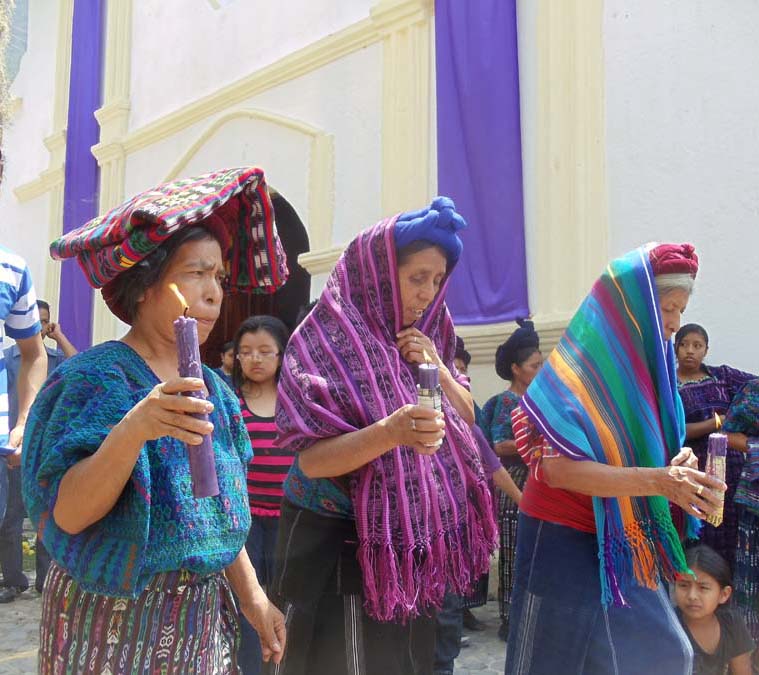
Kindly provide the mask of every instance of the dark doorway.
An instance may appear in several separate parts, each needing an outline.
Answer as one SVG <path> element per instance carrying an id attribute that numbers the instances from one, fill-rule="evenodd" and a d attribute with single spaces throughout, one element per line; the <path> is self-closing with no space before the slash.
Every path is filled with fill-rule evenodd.
<path id="1" fill-rule="evenodd" d="M 220 351 L 225 342 L 232 340 L 239 324 L 249 316 L 267 314 L 278 317 L 292 330 L 300 309 L 310 302 L 310 274 L 296 262 L 300 254 L 310 251 L 307 232 L 296 211 L 282 195 L 270 187 L 270 191 L 279 238 L 287 256 L 289 272 L 288 281 L 275 294 L 265 294 L 230 292 L 226 293 L 222 305 L 221 316 L 205 344 L 201 346 L 201 355 L 203 362 L 213 367 L 220 366 Z"/>

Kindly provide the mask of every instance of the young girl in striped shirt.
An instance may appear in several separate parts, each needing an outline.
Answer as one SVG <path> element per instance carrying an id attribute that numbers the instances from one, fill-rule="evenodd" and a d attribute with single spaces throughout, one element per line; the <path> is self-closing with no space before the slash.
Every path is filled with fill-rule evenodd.
<path id="1" fill-rule="evenodd" d="M 293 452 L 276 447 L 275 411 L 277 399 L 277 386 L 282 358 L 289 336 L 288 330 L 282 321 L 272 316 L 261 315 L 248 318 L 240 326 L 234 340 L 234 363 L 232 377 L 239 400 L 244 422 L 249 433 L 254 455 L 247 469 L 247 487 L 252 521 L 246 544 L 246 548 L 261 585 L 265 587 L 272 582 L 274 570 L 274 557 L 284 481 L 294 458 Z M 245 675 L 260 673 L 261 657 L 258 648 L 258 638 L 251 626 L 243 625 L 239 659 Z"/>

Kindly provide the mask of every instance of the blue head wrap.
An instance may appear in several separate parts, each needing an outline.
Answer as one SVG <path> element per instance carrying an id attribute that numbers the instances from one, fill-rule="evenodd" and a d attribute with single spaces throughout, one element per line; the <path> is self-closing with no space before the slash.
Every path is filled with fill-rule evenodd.
<path id="1" fill-rule="evenodd" d="M 462 253 L 463 245 L 457 231 L 467 226 L 466 222 L 460 214 L 455 211 L 455 204 L 449 197 L 439 196 L 432 201 L 429 207 L 416 211 L 401 214 L 396 221 L 394 229 L 395 245 L 399 249 L 419 240 L 425 240 L 439 246 L 443 249 L 450 264 L 456 263 Z"/>

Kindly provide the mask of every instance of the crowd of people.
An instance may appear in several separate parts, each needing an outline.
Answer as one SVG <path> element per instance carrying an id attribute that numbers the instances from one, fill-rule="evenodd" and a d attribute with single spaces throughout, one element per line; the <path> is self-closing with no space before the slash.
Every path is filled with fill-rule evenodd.
<path id="1" fill-rule="evenodd" d="M 467 225 L 449 198 L 437 197 L 428 208 L 388 218 L 363 231 L 348 245 L 315 304 L 290 328 L 274 316 L 251 316 L 222 344 L 220 368 L 203 367 L 202 378 L 179 377 L 174 321 L 181 310 L 171 284 L 180 290 L 203 344 L 219 316 L 225 291 L 273 290 L 287 278 L 263 173 L 242 169 L 222 171 L 150 190 L 53 243 L 55 257 L 77 259 L 114 314 L 130 326 L 126 336 L 77 353 L 44 302 L 36 300 L 26 266 L 19 257 L 0 249 L 6 334 L 17 342 L 0 361 L 8 379 L 10 410 L 0 410 L 5 461 L 0 463 L 0 563 L 4 579 L 0 602 L 11 602 L 30 585 L 21 568 L 21 529 L 25 509 L 38 531 L 36 588 L 42 593 L 39 662 L 40 673 L 108 672 L 444 675 L 453 672 L 464 628 L 482 629 L 474 611 L 487 600 L 491 554 L 498 550 L 498 599 L 506 673 L 750 673 L 759 624 L 759 379 L 750 373 L 708 363 L 709 337 L 702 325 L 681 323 L 698 271 L 698 256 L 689 244 L 643 246 L 611 262 L 578 310 L 557 346 L 545 359 L 534 324 L 525 318 L 497 350 L 494 372 L 509 385 L 479 407 L 472 398 L 467 370 L 471 360 L 445 305 L 445 290 L 463 249 L 459 231 Z M 198 452 L 204 437 L 210 438 L 218 480 L 218 495 L 196 499 L 188 453 Z M 725 481 L 706 473 L 707 437 L 722 426 L 729 442 Z M 435 372 L 434 406 L 418 398 L 422 370 Z M 721 526 L 703 523 L 723 508 Z"/>

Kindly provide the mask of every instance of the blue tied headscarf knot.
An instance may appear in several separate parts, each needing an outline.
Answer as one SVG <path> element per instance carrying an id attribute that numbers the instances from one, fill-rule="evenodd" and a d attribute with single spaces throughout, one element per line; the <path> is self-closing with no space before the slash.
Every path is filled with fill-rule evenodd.
<path id="1" fill-rule="evenodd" d="M 401 214 L 395 223 L 394 232 L 396 248 L 401 249 L 418 240 L 425 240 L 439 246 L 443 249 L 450 264 L 455 264 L 463 251 L 463 244 L 457 232 L 468 225 L 462 216 L 456 212 L 453 200 L 444 196 L 437 196 L 428 207 L 415 211 Z"/>

